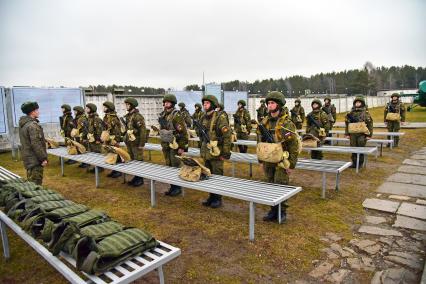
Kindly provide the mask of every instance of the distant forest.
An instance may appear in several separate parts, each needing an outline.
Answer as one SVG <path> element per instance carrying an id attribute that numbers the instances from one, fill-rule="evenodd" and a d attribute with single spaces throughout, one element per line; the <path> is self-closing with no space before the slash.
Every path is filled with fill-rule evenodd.
<path id="1" fill-rule="evenodd" d="M 302 96 L 309 93 L 318 94 L 354 94 L 375 95 L 378 90 L 385 89 L 415 89 L 422 80 L 426 80 L 426 68 L 409 66 L 375 67 L 369 62 L 366 62 L 362 69 L 357 69 L 326 73 L 321 73 L 306 77 L 298 75 L 276 79 L 271 78 L 251 82 L 236 80 L 221 83 L 223 91 L 247 91 L 250 93 L 265 94 L 271 91 L 278 90 L 289 96 Z M 146 87 L 109 85 L 109 86 L 100 85 L 93 86 L 96 92 L 111 92 L 116 88 L 124 89 L 125 93 L 144 94 L 164 94 L 167 89 Z M 203 90 L 203 86 L 196 84 L 192 84 L 185 87 L 185 90 Z"/>

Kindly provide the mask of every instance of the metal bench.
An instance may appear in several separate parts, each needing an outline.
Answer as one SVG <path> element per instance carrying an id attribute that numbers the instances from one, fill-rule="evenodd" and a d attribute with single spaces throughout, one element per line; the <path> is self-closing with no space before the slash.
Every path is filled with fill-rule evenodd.
<path id="1" fill-rule="evenodd" d="M 396 136 L 400 137 L 406 134 L 403 132 L 386 132 L 374 131 L 373 134 L 373 136 L 380 136 L 391 137 L 393 141 Z M 340 135 L 344 135 L 345 133 L 345 131 L 343 130 L 332 130 L 328 133 L 333 134 Z"/>
<path id="2" fill-rule="evenodd" d="M 67 254 L 61 252 L 59 257 L 55 256 L 44 246 L 26 232 L 4 213 L 0 210 L 0 230 L 3 247 L 4 256 L 6 260 L 10 258 L 10 251 L 8 238 L 6 228 L 8 227 L 27 243 L 53 267 L 67 279 L 71 283 L 94 283 L 98 284 L 115 283 L 129 283 L 134 281 L 154 270 L 158 270 L 159 280 L 162 284 L 165 282 L 162 266 L 179 256 L 182 251 L 178 248 L 174 247 L 159 241 L 159 246 L 138 256 L 132 258 L 128 260 L 108 271 L 97 276 L 87 274 L 81 271 L 82 277 L 79 275 L 63 262 L 66 261 L 74 268 L 76 267 L 75 260 Z M 18 178 L 20 177 L 2 167 L 0 167 L 0 180 L 5 180 Z"/>
<path id="3" fill-rule="evenodd" d="M 100 181 L 99 168 L 103 168 L 145 178 L 150 180 L 151 202 L 152 207 L 156 207 L 156 199 L 155 182 L 159 182 L 178 185 L 187 188 L 221 195 L 249 202 L 249 239 L 254 241 L 255 209 L 255 204 L 260 204 L 272 206 L 278 205 L 280 208 L 282 203 L 302 190 L 302 188 L 293 186 L 267 183 L 258 181 L 248 180 L 225 176 L 216 175 L 212 175 L 209 179 L 197 182 L 190 182 L 183 180 L 178 177 L 178 173 L 179 169 L 147 162 L 135 161 L 113 165 L 108 164 L 104 162 L 105 156 L 97 153 L 87 153 L 80 155 L 68 155 L 65 147 L 61 147 L 56 149 L 49 149 L 47 153 L 60 157 L 61 165 L 61 173 L 64 174 L 64 159 L 70 159 L 95 166 L 95 183 L 98 188 Z M 278 219 L 281 224 L 281 214 Z"/>
<path id="4" fill-rule="evenodd" d="M 295 168 L 297 169 L 313 171 L 317 171 L 322 173 L 322 197 L 325 198 L 326 194 L 326 174 L 329 173 L 336 174 L 336 181 L 335 190 L 338 191 L 340 182 L 340 175 L 343 171 L 351 166 L 352 162 L 341 161 L 321 160 L 307 159 L 299 158 Z M 232 176 L 235 176 L 235 163 L 249 163 L 249 172 L 251 178 L 252 176 L 252 164 L 259 164 L 259 162 L 256 154 L 232 152 L 229 160 L 232 164 Z M 145 146 L 145 150 L 152 151 L 161 151 L 161 145 L 157 144 L 147 143 Z M 186 154 L 190 156 L 199 157 L 200 155 L 200 150 L 197 148 L 188 148 L 188 152 Z"/>
<path id="5" fill-rule="evenodd" d="M 371 144 L 371 143 L 375 144 L 380 147 L 380 156 L 384 155 L 383 154 L 383 146 L 386 145 L 386 146 L 389 145 L 392 150 L 394 142 L 392 139 L 369 139 L 371 140 L 367 140 L 367 144 Z M 338 143 L 341 142 L 349 143 L 350 141 L 350 139 L 342 137 L 326 137 L 325 140 L 331 142 L 331 145 L 335 145 L 334 142 Z"/>

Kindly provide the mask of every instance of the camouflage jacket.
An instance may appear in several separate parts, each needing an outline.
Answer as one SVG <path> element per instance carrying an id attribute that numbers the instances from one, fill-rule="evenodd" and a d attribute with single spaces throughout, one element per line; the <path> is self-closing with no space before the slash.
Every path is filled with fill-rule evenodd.
<path id="1" fill-rule="evenodd" d="M 261 104 L 261 106 L 256 110 L 257 114 L 257 119 L 259 123 L 265 116 L 267 116 L 268 113 L 267 108 L 265 104 Z"/>
<path id="2" fill-rule="evenodd" d="M 406 116 L 406 109 L 403 103 L 400 102 L 396 103 L 388 102 L 384 110 L 384 122 L 386 122 L 386 116 L 388 112 L 391 113 L 399 113 L 401 117 L 401 122 L 405 122 Z"/>
<path id="3" fill-rule="evenodd" d="M 125 133 L 124 138 L 125 143 L 129 145 L 135 145 L 139 147 L 144 147 L 146 142 L 147 142 L 147 134 L 148 132 L 146 128 L 145 120 L 142 114 L 141 115 L 138 109 L 133 109 L 133 110 L 127 113 L 124 118 L 125 118 L 126 130 L 133 130 L 133 134 L 135 135 L 136 139 L 135 141 L 130 141 L 127 132 Z"/>
<path id="4" fill-rule="evenodd" d="M 86 128 L 85 127 L 86 122 L 87 120 L 87 116 L 84 114 L 77 114 L 73 121 L 74 127 L 75 128 L 79 130 L 79 138 L 75 140 L 84 140 L 85 140 L 87 136 L 88 133 Z M 78 142 L 80 141 L 76 141 Z"/>
<path id="5" fill-rule="evenodd" d="M 188 143 L 189 139 L 186 124 L 183 118 L 178 110 L 174 109 L 167 111 L 164 111 L 159 114 L 160 129 L 172 130 L 174 135 L 176 139 L 176 143 L 177 143 L 180 149 L 188 149 Z M 162 142 L 161 144 L 163 148 L 169 148 L 169 143 Z"/>
<path id="6" fill-rule="evenodd" d="M 241 108 L 237 110 L 237 112 L 233 115 L 234 119 L 234 127 L 236 132 L 238 133 L 242 133 L 242 126 L 243 124 L 246 128 L 248 134 L 250 134 L 251 129 L 252 127 L 251 122 L 251 118 L 249 112 L 245 108 Z"/>
<path id="7" fill-rule="evenodd" d="M 300 106 L 294 106 L 290 112 L 291 112 L 291 119 L 295 124 L 297 121 L 297 116 L 300 116 L 301 122 L 299 123 L 303 123 L 305 120 L 305 112 L 303 107 L 299 105 Z"/>
<path id="8" fill-rule="evenodd" d="M 218 147 L 220 150 L 220 156 L 224 157 L 225 159 L 229 159 L 231 154 L 231 146 L 232 148 L 231 137 L 232 131 L 231 131 L 228 118 L 225 112 L 218 111 L 214 111 L 210 114 L 204 114 L 200 122 L 208 132 L 211 141 L 218 141 Z M 203 141 L 201 145 L 200 151 L 201 157 L 205 160 L 212 160 L 220 158 L 211 155 L 207 145 L 206 141 Z"/>
<path id="9" fill-rule="evenodd" d="M 280 142 L 284 151 L 288 151 L 289 155 L 290 168 L 294 169 L 296 165 L 298 157 L 298 146 L 299 141 L 296 132 L 296 128 L 294 124 L 286 113 L 284 109 L 282 109 L 277 117 L 273 117 L 269 113 L 260 123 L 271 133 L 274 138 L 274 142 L 276 143 Z M 257 131 L 257 142 L 266 142 L 262 136 L 259 129 Z"/>
<path id="10" fill-rule="evenodd" d="M 92 143 L 99 143 L 101 142 L 100 138 L 103 130 L 103 122 L 102 120 L 97 113 L 91 113 L 87 116 L 88 126 L 88 134 L 93 134 L 95 139 L 95 142 Z M 85 138 L 87 139 L 87 134 Z"/>
<path id="11" fill-rule="evenodd" d="M 187 127 L 191 127 L 192 123 L 192 121 L 191 116 L 189 112 L 186 108 L 182 108 L 180 111 L 180 114 L 185 122 Z"/>
<path id="12" fill-rule="evenodd" d="M 335 121 L 331 123 L 333 124 L 336 120 L 337 114 L 336 108 L 334 104 L 326 105 L 324 103 L 324 107 L 323 105 L 322 109 L 328 116 L 330 113 L 333 119 Z"/>
<path id="13" fill-rule="evenodd" d="M 121 124 L 119 119 L 115 111 L 113 112 L 109 112 L 105 114 L 103 118 L 103 122 L 104 130 L 108 130 L 109 134 L 114 136 L 114 140 L 118 142 L 121 142 Z"/>
<path id="14" fill-rule="evenodd" d="M 43 130 L 38 120 L 29 116 L 22 116 L 19 121 L 19 134 L 21 146 L 21 153 L 23 162 L 26 169 L 30 169 L 36 166 L 40 166 L 43 161 L 48 159 L 46 148 L 46 144 Z"/>
<path id="15" fill-rule="evenodd" d="M 318 110 L 314 110 L 306 116 L 307 125 L 306 128 L 306 132 L 307 134 L 311 134 L 318 138 L 319 136 L 319 130 L 318 126 L 325 129 L 326 133 L 328 133 L 329 129 L 329 124 L 328 117 L 326 113 L 320 109 Z M 318 125 L 317 127 L 314 122 L 311 120 L 314 120 Z"/>
<path id="16" fill-rule="evenodd" d="M 200 121 L 203 115 L 204 114 L 202 110 L 196 110 L 191 117 L 193 118 L 191 119 L 194 119 L 198 121 Z"/>
<path id="17" fill-rule="evenodd" d="M 66 112 L 59 118 L 60 122 L 61 134 L 65 137 L 70 138 L 71 134 L 71 130 L 74 128 L 74 124 L 73 119 L 71 112 Z"/>
<path id="18" fill-rule="evenodd" d="M 352 123 L 361 122 L 365 122 L 370 133 L 368 136 L 371 137 L 373 134 L 373 120 L 368 110 L 364 107 L 357 108 L 353 107 L 352 108 L 350 112 L 346 114 L 345 119 L 345 135 L 349 135 L 348 128 L 349 124 Z"/>

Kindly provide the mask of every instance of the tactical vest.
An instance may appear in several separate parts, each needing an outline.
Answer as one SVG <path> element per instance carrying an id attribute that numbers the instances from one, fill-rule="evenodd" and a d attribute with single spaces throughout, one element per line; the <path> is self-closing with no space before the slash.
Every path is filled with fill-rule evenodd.
<path id="1" fill-rule="evenodd" d="M 399 102 L 396 104 L 391 103 L 393 102 L 388 102 L 387 107 L 387 111 L 391 113 L 400 113 L 401 105 L 401 103 Z"/>

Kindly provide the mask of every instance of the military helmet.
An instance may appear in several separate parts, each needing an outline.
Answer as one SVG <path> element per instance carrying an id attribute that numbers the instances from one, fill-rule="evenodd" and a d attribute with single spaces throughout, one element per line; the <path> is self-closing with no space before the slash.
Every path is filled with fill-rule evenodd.
<path id="1" fill-rule="evenodd" d="M 107 107 L 110 111 L 115 111 L 115 106 L 113 102 L 109 101 L 105 101 L 103 104 L 103 106 Z"/>
<path id="2" fill-rule="evenodd" d="M 27 101 L 22 104 L 21 107 L 22 112 L 28 115 L 28 114 L 37 109 L 39 109 L 39 106 L 37 102 L 35 102 Z"/>
<path id="3" fill-rule="evenodd" d="M 183 107 L 182 108 L 186 106 L 184 102 L 180 102 L 178 105 L 179 107 Z"/>
<path id="4" fill-rule="evenodd" d="M 75 111 L 80 113 L 84 113 L 84 111 L 83 107 L 79 106 L 76 106 L 72 109 Z"/>
<path id="5" fill-rule="evenodd" d="M 219 103 L 217 98 L 213 95 L 204 95 L 202 99 L 202 103 L 204 103 L 204 101 L 209 101 L 213 106 L 214 107 L 220 106 L 219 105 Z"/>
<path id="6" fill-rule="evenodd" d="M 242 106 L 246 106 L 246 102 L 243 100 L 239 100 L 237 104 L 241 104 Z"/>
<path id="7" fill-rule="evenodd" d="M 273 91 L 267 94 L 265 102 L 268 103 L 268 101 L 273 101 L 280 105 L 281 107 L 285 105 L 286 103 L 286 101 L 284 96 L 281 92 L 275 91 Z"/>
<path id="8" fill-rule="evenodd" d="M 295 101 L 295 104 L 297 101 L 300 105 L 301 101 L 298 97 Z"/>
<path id="9" fill-rule="evenodd" d="M 131 105 L 131 106 L 136 107 L 138 106 L 138 102 L 135 98 L 129 97 L 131 98 L 126 98 L 124 102 Z"/>
<path id="10" fill-rule="evenodd" d="M 321 100 L 317 99 L 314 99 L 311 104 L 312 107 L 314 103 L 316 103 L 320 106 L 318 107 L 322 107 L 322 103 Z"/>
<path id="11" fill-rule="evenodd" d="M 221 110 L 224 110 L 224 104 L 223 103 L 219 103 L 218 106 Z"/>
<path id="12" fill-rule="evenodd" d="M 70 110 L 71 112 L 71 108 L 70 105 L 66 104 L 64 104 L 60 107 L 66 110 L 65 111 L 69 112 Z"/>
<path id="13" fill-rule="evenodd" d="M 362 96 L 356 96 L 353 102 L 353 104 L 354 106 L 356 102 L 359 101 L 363 104 L 364 107 L 366 105 L 365 98 Z"/>
<path id="14" fill-rule="evenodd" d="M 266 100 L 262 99 L 260 101 L 261 104 L 265 103 L 265 101 Z"/>
<path id="15" fill-rule="evenodd" d="M 399 98 L 400 96 L 400 94 L 396 93 L 394 93 L 390 96 L 392 97 L 390 98 L 395 97 Z"/>
<path id="16" fill-rule="evenodd" d="M 328 100 L 331 102 L 331 97 L 330 96 L 326 96 L 324 99 L 324 103 L 327 99 Z"/>
<path id="17" fill-rule="evenodd" d="M 199 103 L 197 103 L 194 105 L 196 109 L 198 107 L 201 108 L 202 108 L 202 105 Z"/>
<path id="18" fill-rule="evenodd" d="M 177 102 L 176 96 L 172 94 L 167 94 L 165 95 L 164 95 L 163 99 L 163 103 L 167 101 L 173 103 L 171 104 L 176 104 Z"/>
<path id="19" fill-rule="evenodd" d="M 90 109 L 91 112 L 95 112 L 97 111 L 97 107 L 96 105 L 92 103 L 88 103 L 87 105 L 86 103 L 86 107 Z"/>

